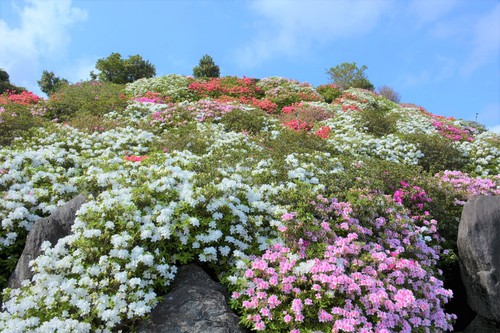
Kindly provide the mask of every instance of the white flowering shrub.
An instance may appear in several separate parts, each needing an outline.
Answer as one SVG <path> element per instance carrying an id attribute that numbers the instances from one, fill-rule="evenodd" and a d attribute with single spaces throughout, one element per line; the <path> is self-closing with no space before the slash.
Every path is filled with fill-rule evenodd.
<path id="1" fill-rule="evenodd" d="M 125 91 L 132 96 L 135 97 L 145 96 L 149 92 L 153 92 L 158 93 L 162 96 L 167 97 L 173 102 L 182 101 L 189 98 L 193 95 L 188 86 L 192 79 L 185 76 L 174 74 L 148 79 L 146 78 L 140 79 L 126 85 Z"/>

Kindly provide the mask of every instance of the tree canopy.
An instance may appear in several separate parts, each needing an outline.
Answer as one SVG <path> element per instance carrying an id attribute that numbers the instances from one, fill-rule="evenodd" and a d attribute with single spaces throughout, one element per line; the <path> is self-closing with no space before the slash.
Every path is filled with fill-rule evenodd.
<path id="1" fill-rule="evenodd" d="M 56 92 L 60 87 L 69 83 L 68 80 L 59 77 L 54 74 L 54 72 L 45 70 L 42 73 L 41 79 L 37 82 L 42 92 L 43 92 L 49 96 Z"/>
<path id="2" fill-rule="evenodd" d="M 196 78 L 215 78 L 220 77 L 220 70 L 219 66 L 215 64 L 213 58 L 210 56 L 206 54 L 200 60 L 198 65 L 193 68 L 193 76 Z"/>
<path id="3" fill-rule="evenodd" d="M 122 59 L 120 53 L 112 53 L 109 57 L 97 60 L 96 65 L 96 69 L 100 71 L 97 75 L 92 71 L 90 75 L 93 80 L 99 79 L 99 81 L 121 84 L 130 83 L 142 78 L 150 78 L 156 75 L 156 71 L 155 66 L 148 61 L 143 59 L 140 55 L 135 55 L 131 56 L 127 59 Z"/>
<path id="4" fill-rule="evenodd" d="M 350 63 L 345 62 L 331 68 L 327 72 L 327 74 L 330 75 L 331 79 L 336 85 L 341 86 L 344 90 L 352 87 L 357 88 L 361 88 L 373 91 L 375 89 L 373 84 L 369 81 L 364 72 L 368 67 L 364 65 L 360 68 L 358 68 L 355 62 Z"/>

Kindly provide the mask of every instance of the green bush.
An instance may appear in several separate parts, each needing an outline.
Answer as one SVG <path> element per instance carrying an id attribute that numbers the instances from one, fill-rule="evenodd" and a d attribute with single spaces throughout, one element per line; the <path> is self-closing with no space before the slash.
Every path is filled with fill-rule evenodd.
<path id="1" fill-rule="evenodd" d="M 381 106 L 377 103 L 371 103 L 368 107 L 358 112 L 360 119 L 361 125 L 365 127 L 367 132 L 377 137 L 381 137 L 390 134 L 395 133 L 397 129 L 397 122 L 400 116 L 396 113 L 392 113 L 388 108 Z"/>
<path id="2" fill-rule="evenodd" d="M 28 130 L 32 128 L 46 125 L 47 123 L 43 118 L 32 115 L 31 110 L 32 106 L 27 106 L 13 103 L 9 103 L 0 107 L 0 147 L 5 146 L 10 144 L 14 138 L 26 135 Z"/>
<path id="3" fill-rule="evenodd" d="M 82 116 L 83 114 L 92 115 L 103 115 L 111 111 L 123 111 L 127 104 L 127 97 L 123 94 L 124 86 L 111 83 L 105 83 L 94 81 L 83 82 L 63 87 L 51 96 L 47 103 L 47 111 L 46 116 L 52 119 L 56 118 L 61 121 L 69 120 L 74 115 Z"/>
<path id="4" fill-rule="evenodd" d="M 446 170 L 461 170 L 467 162 L 467 159 L 454 143 L 453 141 L 439 134 L 434 134 L 432 135 L 420 133 L 416 133 L 405 136 L 408 142 L 416 144 L 418 148 L 424 155 L 423 157 L 419 159 L 419 165 L 426 171 L 433 173 Z"/>
<path id="5" fill-rule="evenodd" d="M 330 103 L 331 103 L 336 99 L 342 96 L 342 88 L 339 86 L 334 85 L 336 84 L 325 84 L 317 87 L 316 90 L 325 100 L 325 102 Z"/>
<path id="6" fill-rule="evenodd" d="M 262 130 L 267 124 L 266 113 L 262 111 L 256 110 L 239 110 L 237 109 L 225 114 L 221 117 L 220 122 L 225 125 L 225 128 L 230 131 L 243 132 L 247 132 L 252 134 L 256 134 Z"/>

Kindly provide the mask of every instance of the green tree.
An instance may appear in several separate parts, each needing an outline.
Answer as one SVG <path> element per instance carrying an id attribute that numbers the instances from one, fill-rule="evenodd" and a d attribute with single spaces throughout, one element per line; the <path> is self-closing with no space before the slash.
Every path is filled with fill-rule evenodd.
<path id="1" fill-rule="evenodd" d="M 90 75 L 93 81 L 97 79 L 100 81 L 121 84 L 130 83 L 142 78 L 150 78 L 156 75 L 156 71 L 155 66 L 148 61 L 143 59 L 140 55 L 135 55 L 131 56 L 127 59 L 122 59 L 120 53 L 112 53 L 109 57 L 100 59 L 96 62 L 96 69 L 100 71 L 97 75 L 92 71 Z"/>
<path id="2" fill-rule="evenodd" d="M 330 69 L 326 73 L 330 76 L 333 83 L 345 89 L 352 88 L 350 87 L 367 89 L 372 91 L 375 89 L 373 84 L 368 80 L 364 72 L 368 67 L 364 65 L 360 68 L 358 68 L 355 62 L 349 63 L 345 62 Z"/>
<path id="3" fill-rule="evenodd" d="M 51 95 L 64 85 L 65 85 L 69 84 L 68 80 L 59 77 L 54 74 L 54 72 L 45 70 L 42 73 L 41 79 L 37 82 L 42 92 L 43 92 L 49 96 Z"/>
<path id="4" fill-rule="evenodd" d="M 21 92 L 26 90 L 25 88 L 16 86 L 11 83 L 10 82 L 10 77 L 8 73 L 2 68 L 0 68 L 0 94 L 2 94 L 8 90 L 13 91 Z"/>
<path id="5" fill-rule="evenodd" d="M 208 55 L 204 55 L 200 60 L 198 66 L 193 67 L 193 76 L 196 78 L 216 78 L 220 77 L 220 70 L 219 66 L 215 64 L 213 59 L 212 57 Z"/>

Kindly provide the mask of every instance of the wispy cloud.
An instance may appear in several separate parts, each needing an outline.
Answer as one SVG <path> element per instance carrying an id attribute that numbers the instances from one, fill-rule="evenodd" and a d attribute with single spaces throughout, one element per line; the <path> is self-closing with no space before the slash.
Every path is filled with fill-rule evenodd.
<path id="1" fill-rule="evenodd" d="M 260 19 L 257 26 L 255 35 L 243 46 L 237 50 L 236 57 L 242 66 L 248 66 L 257 65 L 270 58 L 277 56 L 295 56 L 303 52 L 312 43 L 325 43 L 340 37 L 348 37 L 364 35 L 373 29 L 385 14 L 389 13 L 389 9 L 393 0 L 339 0 L 335 1 L 325 0 L 299 1 L 273 0 L 256 0 L 251 2 L 250 8 L 259 15 Z"/>
<path id="2" fill-rule="evenodd" d="M 19 19 L 19 26 L 11 26 L 4 20 L 0 20 L 0 44 L 2 49 L 0 53 L 0 66 L 8 71 L 14 83 L 24 85 L 28 82 L 15 82 L 16 77 L 23 78 L 31 84 L 39 78 L 42 69 L 39 68 L 40 61 L 44 59 L 56 59 L 63 55 L 71 40 L 69 30 L 74 24 L 85 20 L 87 15 L 85 11 L 72 6 L 71 0 L 26 0 L 20 8 L 17 3 L 15 9 Z"/>
<path id="3" fill-rule="evenodd" d="M 461 70 L 462 75 L 468 76 L 483 65 L 493 62 L 496 64 L 495 70 L 499 71 L 498 60 L 500 56 L 500 2 L 491 11 L 480 18 L 476 23 L 474 27 L 474 33 L 472 51 L 470 54 Z"/>

